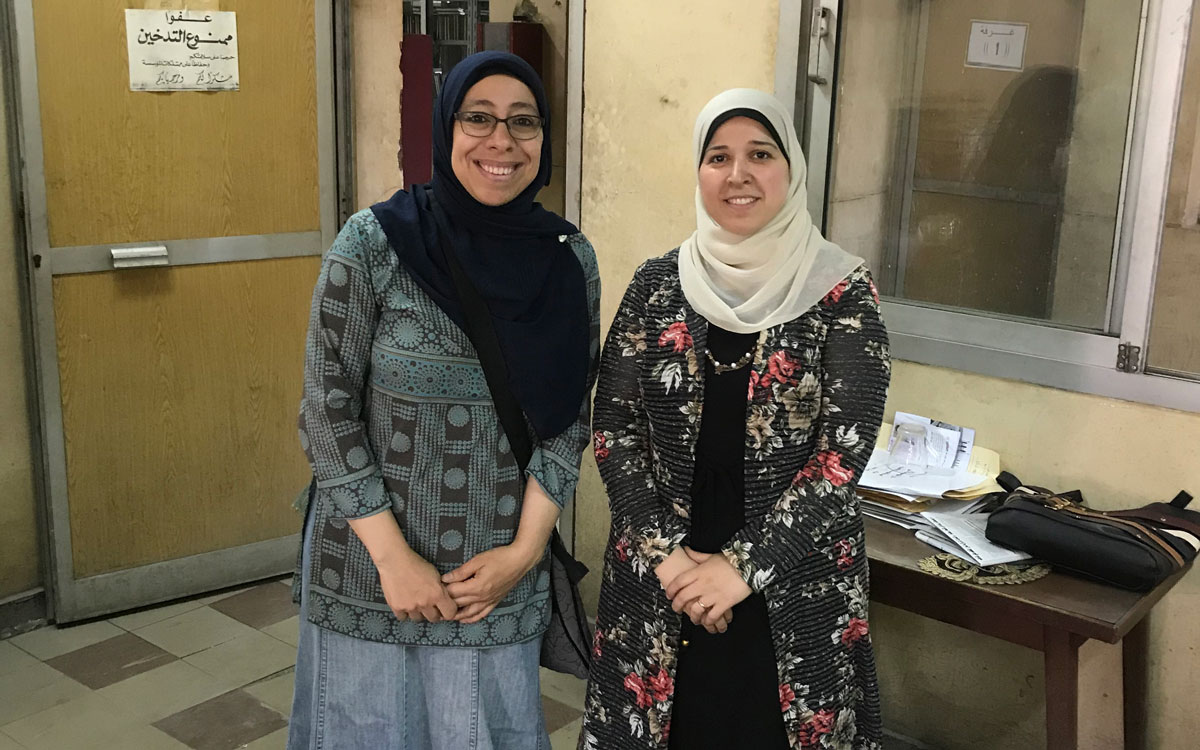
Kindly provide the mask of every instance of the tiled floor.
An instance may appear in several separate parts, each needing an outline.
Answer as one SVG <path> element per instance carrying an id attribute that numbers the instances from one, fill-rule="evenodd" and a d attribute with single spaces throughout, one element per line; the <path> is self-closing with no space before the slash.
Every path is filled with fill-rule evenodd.
<path id="1" fill-rule="evenodd" d="M 0 750 L 154 750 L 171 748 L 184 750 L 283 749 L 291 701 L 298 620 L 288 581 L 271 581 L 241 589 L 61 629 L 49 627 L 0 642 Z M 543 703 L 554 750 L 574 749 L 578 733 L 584 686 L 578 679 L 543 671 Z"/>
<path id="2" fill-rule="evenodd" d="M 0 750 L 234 750 L 278 750 L 285 745 L 292 691 L 298 620 L 288 581 L 272 581 L 225 593 L 172 604 L 64 629 L 49 627 L 0 642 Z M 579 679 L 542 670 L 543 705 L 553 750 L 574 750 L 579 732 L 585 685 Z M 914 746 L 889 738 L 888 750 L 908 750 Z"/>

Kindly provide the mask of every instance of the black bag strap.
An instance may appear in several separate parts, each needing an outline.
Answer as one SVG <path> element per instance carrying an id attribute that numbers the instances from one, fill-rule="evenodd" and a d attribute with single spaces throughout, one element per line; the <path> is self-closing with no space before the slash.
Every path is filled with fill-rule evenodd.
<path id="1" fill-rule="evenodd" d="M 1018 488 L 1022 486 L 1020 479 L 1011 473 L 1006 471 L 1001 471 L 997 477 L 997 483 L 1006 491 L 1010 493 L 1017 491 Z"/>
<path id="2" fill-rule="evenodd" d="M 449 268 L 463 311 L 468 337 L 475 347 L 500 421 L 522 474 L 526 469 L 532 456 L 533 447 L 523 412 L 508 384 L 507 369 L 486 303 L 463 269 L 439 221 L 438 234 L 442 252 Z M 570 555 L 556 527 L 551 536 L 550 545 L 551 553 L 562 562 L 572 583 L 576 584 L 588 573 L 588 568 Z M 435 217 L 440 213 L 438 207 L 434 204 Z"/>
<path id="3" fill-rule="evenodd" d="M 1055 496 L 1076 504 L 1084 505 L 1082 492 L 1078 490 L 1056 493 L 1046 488 L 1034 485 L 1026 485 L 1015 475 L 1007 471 L 1001 471 L 997 477 L 996 481 L 1010 496 L 1031 495 L 1038 495 Z"/>
<path id="4" fill-rule="evenodd" d="M 466 332 L 476 349 L 498 416 L 520 470 L 523 474 L 532 456 L 533 449 L 524 414 L 509 386 L 507 369 L 490 313 L 482 297 L 462 267 L 446 235 L 439 225 L 438 232 L 439 240 L 461 304 L 467 328 Z"/>

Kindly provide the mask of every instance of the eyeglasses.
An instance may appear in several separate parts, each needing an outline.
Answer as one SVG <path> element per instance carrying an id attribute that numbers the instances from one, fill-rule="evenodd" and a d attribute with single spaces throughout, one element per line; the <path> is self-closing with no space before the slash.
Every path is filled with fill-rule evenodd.
<path id="1" fill-rule="evenodd" d="M 507 118 L 500 118 L 484 112 L 458 112 L 453 116 L 461 125 L 463 132 L 467 135 L 475 137 L 485 137 L 491 135 L 495 130 L 498 123 L 504 123 L 513 138 L 519 140 L 530 140 L 536 138 L 542 130 L 543 119 L 535 115 L 523 114 L 513 115 Z"/>

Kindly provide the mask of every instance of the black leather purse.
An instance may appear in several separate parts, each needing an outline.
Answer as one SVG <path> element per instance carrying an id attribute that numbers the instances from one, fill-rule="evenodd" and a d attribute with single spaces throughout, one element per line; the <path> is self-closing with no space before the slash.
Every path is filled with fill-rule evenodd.
<path id="1" fill-rule="evenodd" d="M 1185 510 L 1192 496 L 1182 491 L 1169 503 L 1155 503 L 1140 508 L 1118 511 L 1099 511 L 1085 507 L 1079 491 L 1057 494 L 1043 488 L 1023 485 L 1012 475 L 1005 472 L 996 480 L 1009 492 L 1003 505 L 990 515 L 986 529 L 987 538 L 996 543 L 1026 552 L 1060 570 L 1130 590 L 1146 591 L 1191 564 L 1197 555 L 1196 543 L 1200 536 L 1200 512 Z"/>
<path id="2" fill-rule="evenodd" d="M 585 611 L 578 585 L 589 569 L 569 553 L 556 527 L 550 539 L 550 621 L 543 637 L 540 658 L 541 666 L 584 679 L 588 678 L 591 656 L 592 630 Z M 438 229 L 441 246 L 461 303 L 467 328 L 466 332 L 476 349 L 500 421 L 522 475 L 531 459 L 533 448 L 524 414 L 508 384 L 506 367 L 491 318 L 484 301 L 462 268 L 444 232 Z"/>

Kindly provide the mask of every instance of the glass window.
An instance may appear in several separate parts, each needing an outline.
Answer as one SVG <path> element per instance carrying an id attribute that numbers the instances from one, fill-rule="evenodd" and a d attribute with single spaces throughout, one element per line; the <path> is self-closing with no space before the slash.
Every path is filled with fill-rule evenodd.
<path id="1" fill-rule="evenodd" d="M 1153 371 L 1195 378 L 1200 377 L 1200 220 L 1200 70 L 1200 24 L 1193 20 L 1177 121 L 1165 216 L 1154 295 L 1147 363 Z"/>
<path id="2" fill-rule="evenodd" d="M 1116 0 L 844 0 L 842 10 L 832 152 L 826 211 L 826 233 L 832 240 L 867 258 L 885 295 L 912 302 L 1107 333 L 1142 3 Z"/>

